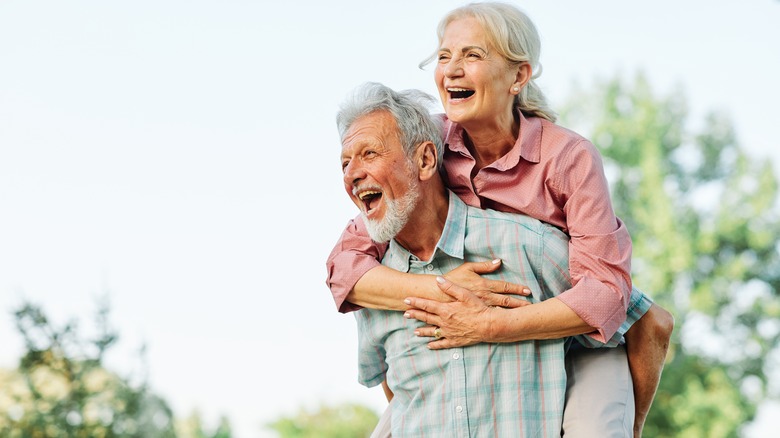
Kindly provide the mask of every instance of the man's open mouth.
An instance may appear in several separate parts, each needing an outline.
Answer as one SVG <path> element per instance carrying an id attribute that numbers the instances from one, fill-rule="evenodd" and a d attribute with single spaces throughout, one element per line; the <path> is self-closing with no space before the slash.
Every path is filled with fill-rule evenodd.
<path id="1" fill-rule="evenodd" d="M 451 99 L 465 99 L 472 96 L 476 92 L 473 90 L 461 88 L 448 88 L 447 90 L 449 93 Z"/>
<path id="2" fill-rule="evenodd" d="M 370 213 L 373 209 L 377 207 L 382 196 L 381 191 L 371 190 L 368 190 L 361 192 L 357 195 L 360 200 L 364 203 L 364 210 L 366 214 Z"/>

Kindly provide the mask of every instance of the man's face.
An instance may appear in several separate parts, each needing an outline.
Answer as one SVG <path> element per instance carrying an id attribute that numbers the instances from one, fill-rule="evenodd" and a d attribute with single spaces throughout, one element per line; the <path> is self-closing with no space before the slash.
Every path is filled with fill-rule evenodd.
<path id="1" fill-rule="evenodd" d="M 358 119 L 352 124 L 344 137 L 341 158 L 345 189 L 352 200 L 360 210 L 371 237 L 375 242 L 387 242 L 397 235 L 406 224 L 417 203 L 419 196 L 417 188 L 417 174 L 403 150 L 395 120 L 388 111 L 376 111 Z"/>

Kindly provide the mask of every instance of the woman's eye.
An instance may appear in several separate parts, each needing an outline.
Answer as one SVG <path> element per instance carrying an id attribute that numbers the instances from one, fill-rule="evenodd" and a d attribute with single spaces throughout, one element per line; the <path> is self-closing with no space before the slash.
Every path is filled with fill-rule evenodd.
<path id="1" fill-rule="evenodd" d="M 446 54 L 439 54 L 438 56 L 438 60 L 440 61 L 444 61 L 450 58 L 449 57 L 447 54 Z"/>

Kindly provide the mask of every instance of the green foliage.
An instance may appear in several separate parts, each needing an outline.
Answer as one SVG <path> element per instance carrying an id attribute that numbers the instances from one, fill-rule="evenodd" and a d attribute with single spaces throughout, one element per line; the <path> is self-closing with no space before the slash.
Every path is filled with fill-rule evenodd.
<path id="1" fill-rule="evenodd" d="M 61 327 L 55 326 L 38 306 L 26 303 L 14 312 L 17 327 L 24 340 L 26 351 L 17 370 L 0 372 L 0 436 L 11 438 L 121 438 L 231 438 L 230 427 L 225 418 L 213 434 L 204 433 L 198 417 L 194 416 L 197 427 L 189 429 L 176 424 L 172 412 L 165 401 L 151 392 L 145 380 L 119 376 L 103 367 L 103 361 L 108 350 L 116 344 L 118 335 L 108 324 L 108 306 L 102 302 L 97 313 L 97 336 L 89 341 L 79 334 L 76 323 L 70 322 Z"/>
<path id="2" fill-rule="evenodd" d="M 177 421 L 176 428 L 177 435 L 182 438 L 231 438 L 232 434 L 230 425 L 228 419 L 223 416 L 218 425 L 213 432 L 209 432 L 204 428 L 201 415 L 198 411 L 194 411 L 191 415 L 184 419 Z"/>
<path id="3" fill-rule="evenodd" d="M 117 335 L 109 327 L 107 321 L 108 307 L 103 305 L 98 312 L 98 337 L 88 342 L 79 336 L 75 323 L 69 323 L 60 328 L 54 326 L 39 307 L 26 303 L 14 313 L 17 327 L 24 339 L 27 351 L 21 359 L 16 373 L 9 373 L 3 386 L 8 389 L 8 397 L 0 408 L 0 437 L 43 437 L 47 438 L 70 437 L 174 437 L 171 411 L 164 401 L 150 392 L 144 383 L 134 384 L 104 369 L 102 363 L 105 353 L 117 341 Z"/>
<path id="4" fill-rule="evenodd" d="M 273 430 L 279 433 L 281 438 L 365 438 L 371 434 L 379 419 L 376 413 L 364 406 L 353 404 L 345 404 L 337 406 L 321 406 L 315 413 L 302 410 L 296 415 L 291 417 L 283 417 L 268 425 Z"/>
<path id="5" fill-rule="evenodd" d="M 780 220 L 777 207 L 778 182 L 770 163 L 752 160 L 739 145 L 729 117 L 718 113 L 709 114 L 696 135 L 686 123 L 687 111 L 682 93 L 678 91 L 664 98 L 655 96 L 641 74 L 628 86 L 620 80 L 611 80 L 575 97 L 564 115 L 565 123 L 593 139 L 604 155 L 607 172 L 612 184 L 615 210 L 628 226 L 634 242 L 634 283 L 675 315 L 676 329 L 662 381 L 645 429 L 646 436 L 679 436 L 704 437 L 737 436 L 740 426 L 754 417 L 758 403 L 766 397 L 770 353 L 778 353 L 780 304 Z"/>

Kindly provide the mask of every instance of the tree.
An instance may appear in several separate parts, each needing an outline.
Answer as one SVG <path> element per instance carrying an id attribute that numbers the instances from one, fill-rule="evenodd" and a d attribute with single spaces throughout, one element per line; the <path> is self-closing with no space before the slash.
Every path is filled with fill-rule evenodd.
<path id="1" fill-rule="evenodd" d="M 14 313 L 17 327 L 24 340 L 27 351 L 21 359 L 17 370 L 0 373 L 0 436 L 12 438 L 62 438 L 83 437 L 172 438 L 176 437 L 231 438 L 230 426 L 225 418 L 214 433 L 209 435 L 204 433 L 198 417 L 191 420 L 197 423 L 193 430 L 177 426 L 171 410 L 165 401 L 151 392 L 144 375 L 139 378 L 123 377 L 104 368 L 103 363 L 106 353 L 118 341 L 117 333 L 110 328 L 108 321 L 109 308 L 102 302 L 97 313 L 97 336 L 89 341 L 79 334 L 75 321 L 58 327 L 51 323 L 40 307 L 32 304 L 24 304 Z"/>
<path id="2" fill-rule="evenodd" d="M 204 427 L 200 412 L 195 410 L 187 418 L 176 421 L 176 431 L 178 436 L 182 438 L 231 438 L 232 434 L 230 424 L 226 416 L 221 417 L 219 423 L 215 429 L 210 434 Z"/>
<path id="3" fill-rule="evenodd" d="M 780 220 L 777 207 L 777 180 L 770 162 L 752 160 L 739 145 L 732 123 L 726 115 L 715 112 L 708 114 L 696 135 L 686 123 L 687 111 L 683 94 L 678 91 L 666 97 L 655 97 L 643 75 L 638 75 L 631 85 L 615 79 L 597 85 L 591 92 L 580 91 L 564 111 L 561 123 L 589 136 L 601 150 L 612 186 L 615 211 L 627 225 L 634 242 L 633 282 L 675 315 L 676 328 L 660 387 L 645 428 L 646 436 L 720 437 L 737 436 L 741 426 L 754 418 L 757 405 L 768 396 L 777 397 L 776 389 L 768 386 L 768 374 L 779 357 L 780 323 Z"/>
<path id="4" fill-rule="evenodd" d="M 14 313 L 17 327 L 23 337 L 27 351 L 20 361 L 18 370 L 7 377 L 11 383 L 3 386 L 9 390 L 0 414 L 0 436 L 16 437 L 174 437 L 172 412 L 164 401 L 150 392 L 144 381 L 136 384 L 103 368 L 102 364 L 106 351 L 117 341 L 117 334 L 107 325 L 108 306 L 101 306 L 98 312 L 98 335 L 94 340 L 86 341 L 79 336 L 76 323 L 70 322 L 59 328 L 53 325 L 38 305 L 26 304 Z"/>
<path id="5" fill-rule="evenodd" d="M 355 404 L 343 404 L 336 406 L 322 405 L 315 413 L 301 409 L 297 415 L 289 417 L 284 416 L 267 426 L 278 433 L 281 438 L 365 438 L 371 434 L 379 419 L 376 413 L 368 407 Z"/>

